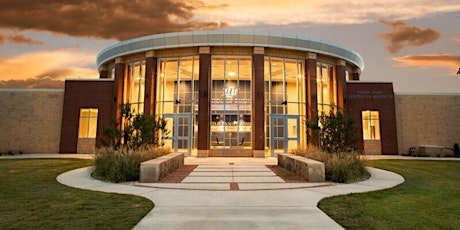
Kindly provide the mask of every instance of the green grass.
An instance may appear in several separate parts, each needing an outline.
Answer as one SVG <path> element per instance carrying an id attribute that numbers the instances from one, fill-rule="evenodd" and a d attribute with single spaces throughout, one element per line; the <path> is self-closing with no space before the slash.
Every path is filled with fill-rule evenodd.
<path id="1" fill-rule="evenodd" d="M 460 161 L 450 161 L 381 160 L 377 161 L 368 161 L 367 165 L 395 172 L 403 176 L 406 182 L 394 188 L 362 194 L 353 194 L 325 199 L 319 203 L 318 207 L 347 229 L 458 229 L 460 225 Z"/>
<path id="2" fill-rule="evenodd" d="M 0 229 L 130 229 L 144 217 L 153 207 L 153 203 L 147 199 L 130 195 L 113 194 L 89 191 L 68 187 L 60 184 L 55 180 L 59 174 L 73 169 L 92 165 L 94 161 L 75 159 L 17 159 L 9 160 L 3 158 L 0 162 Z"/>

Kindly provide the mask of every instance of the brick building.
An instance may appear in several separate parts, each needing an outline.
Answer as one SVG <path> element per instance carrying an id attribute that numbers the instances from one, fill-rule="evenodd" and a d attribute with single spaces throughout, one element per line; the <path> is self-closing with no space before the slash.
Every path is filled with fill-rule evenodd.
<path id="1" fill-rule="evenodd" d="M 358 140 L 357 149 L 369 154 L 398 154 L 398 144 L 395 111 L 395 99 L 392 83 L 366 83 L 360 81 L 360 74 L 365 65 L 359 54 L 340 45 L 307 37 L 262 33 L 234 31 L 196 31 L 153 35 L 125 41 L 109 47 L 99 53 L 97 60 L 100 76 L 98 80 L 66 80 L 59 152 L 84 152 L 101 144 L 99 140 L 104 126 L 110 125 L 113 120 L 120 122 L 119 105 L 129 102 L 137 113 L 143 113 L 165 118 L 168 122 L 168 128 L 171 132 L 164 143 L 175 151 L 194 156 L 245 156 L 264 157 L 306 146 L 309 141 L 306 134 L 306 121 L 316 119 L 321 112 L 344 110 L 356 119 Z"/>

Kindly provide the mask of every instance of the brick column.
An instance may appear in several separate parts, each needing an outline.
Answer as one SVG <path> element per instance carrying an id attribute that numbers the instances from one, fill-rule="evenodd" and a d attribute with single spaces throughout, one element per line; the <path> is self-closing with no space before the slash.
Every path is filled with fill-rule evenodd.
<path id="1" fill-rule="evenodd" d="M 306 105 L 307 103 L 306 109 L 307 109 L 306 113 L 307 119 L 312 121 L 316 121 L 318 116 L 317 91 L 317 60 L 316 62 L 317 55 L 314 53 L 308 53 L 305 62 L 306 67 L 305 77 L 306 99 Z"/>
<path id="2" fill-rule="evenodd" d="M 353 80 L 359 81 L 360 79 L 360 69 L 358 68 L 353 68 L 352 79 Z"/>
<path id="3" fill-rule="evenodd" d="M 99 69 L 99 77 L 100 79 L 104 79 L 108 78 L 108 76 L 107 67 L 105 65 L 101 65 Z"/>
<path id="4" fill-rule="evenodd" d="M 125 65 L 122 59 L 120 58 L 116 58 L 115 63 L 115 72 L 113 92 L 112 116 L 115 120 L 115 121 L 121 125 L 121 121 L 120 106 L 123 102 L 123 93 L 124 83 Z"/>
<path id="5" fill-rule="evenodd" d="M 198 148 L 197 157 L 206 157 L 209 155 L 210 139 L 210 110 L 211 104 L 210 100 L 211 74 L 211 60 L 210 47 L 199 47 L 199 98 L 198 107 L 199 105 L 197 122 L 198 124 L 198 137 L 197 150 Z"/>
<path id="6" fill-rule="evenodd" d="M 253 156 L 256 157 L 265 157 L 265 142 L 264 144 L 265 136 L 265 129 L 264 98 L 264 47 L 254 47 L 253 54 L 253 59 L 252 94 L 253 101 L 252 106 L 252 134 Z"/>
<path id="7" fill-rule="evenodd" d="M 346 96 L 346 73 L 345 75 L 346 67 L 345 69 L 346 62 L 343 60 L 337 60 L 336 72 L 337 82 L 337 105 L 339 110 L 344 111 L 344 108 Z"/>
<path id="8" fill-rule="evenodd" d="M 157 74 L 157 59 L 155 56 L 155 52 L 153 51 L 148 51 L 150 52 L 146 52 L 146 58 L 145 81 L 144 104 L 144 114 L 149 115 L 155 115 L 156 101 L 156 96 Z"/>
<path id="9" fill-rule="evenodd" d="M 317 121 L 318 117 L 317 89 L 317 57 L 316 53 L 307 53 L 305 64 L 305 79 L 306 99 L 305 97 L 306 105 L 306 114 L 307 120 L 312 121 Z M 313 136 L 312 130 L 308 129 L 308 136 L 311 137 Z M 307 141 L 308 144 L 314 144 L 312 139 L 308 138 Z"/>

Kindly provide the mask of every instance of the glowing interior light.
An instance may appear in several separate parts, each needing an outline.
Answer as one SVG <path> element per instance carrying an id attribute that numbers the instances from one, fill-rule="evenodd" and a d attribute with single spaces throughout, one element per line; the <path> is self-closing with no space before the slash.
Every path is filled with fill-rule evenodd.
<path id="1" fill-rule="evenodd" d="M 228 72 L 228 76 L 235 76 L 237 74 L 234 72 Z"/>

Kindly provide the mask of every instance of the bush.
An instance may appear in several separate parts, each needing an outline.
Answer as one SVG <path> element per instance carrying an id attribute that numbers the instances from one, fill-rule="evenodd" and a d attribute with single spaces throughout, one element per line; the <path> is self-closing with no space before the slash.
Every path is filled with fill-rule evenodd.
<path id="1" fill-rule="evenodd" d="M 121 148 L 135 149 L 150 145 L 157 146 L 163 146 L 164 144 L 159 137 L 163 136 L 167 136 L 169 132 L 166 127 L 167 121 L 161 118 L 156 119 L 152 116 L 144 114 L 136 114 L 130 103 L 120 104 L 120 114 L 122 118 L 122 122 L 118 123 L 114 121 L 113 125 L 103 128 L 103 132 L 104 136 L 101 140 L 104 146 L 111 147 L 116 149 Z"/>
<path id="2" fill-rule="evenodd" d="M 349 116 L 345 116 L 341 111 L 334 112 L 330 111 L 329 113 L 323 113 L 319 116 L 319 120 L 309 121 L 307 123 L 307 128 L 311 134 L 308 138 L 311 138 L 313 144 L 317 146 L 322 150 L 329 153 L 337 153 L 341 152 L 352 151 L 357 140 L 356 134 L 356 128 L 355 123 L 353 118 Z"/>
<path id="3" fill-rule="evenodd" d="M 323 162 L 325 166 L 325 172 L 326 180 L 335 182 L 344 183 L 350 183 L 367 179 L 370 175 L 365 168 L 364 160 L 361 159 L 359 154 L 355 152 L 342 152 L 331 154 L 323 152 L 312 146 L 306 149 L 300 149 L 293 152 L 293 154 L 299 155 L 308 158 Z"/>
<path id="4" fill-rule="evenodd" d="M 156 158 L 171 152 L 169 149 L 149 147 L 143 147 L 133 150 L 134 149 L 122 148 L 117 149 L 111 148 L 106 148 L 100 149 L 94 154 L 95 170 L 93 173 L 93 177 L 103 180 L 112 182 L 139 181 L 140 165 L 142 162 Z"/>

